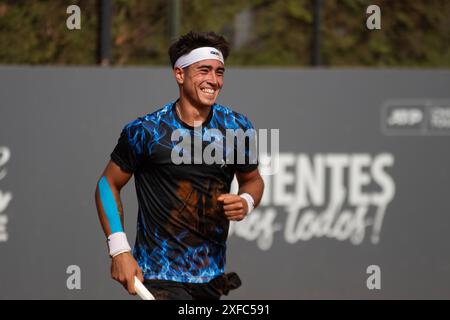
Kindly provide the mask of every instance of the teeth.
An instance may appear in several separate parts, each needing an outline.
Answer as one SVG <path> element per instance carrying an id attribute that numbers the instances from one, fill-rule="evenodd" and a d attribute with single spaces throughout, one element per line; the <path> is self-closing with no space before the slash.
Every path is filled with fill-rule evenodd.
<path id="1" fill-rule="evenodd" d="M 214 92 L 214 90 L 213 89 L 205 88 L 200 90 L 202 90 L 202 91 L 206 93 L 213 94 Z"/>

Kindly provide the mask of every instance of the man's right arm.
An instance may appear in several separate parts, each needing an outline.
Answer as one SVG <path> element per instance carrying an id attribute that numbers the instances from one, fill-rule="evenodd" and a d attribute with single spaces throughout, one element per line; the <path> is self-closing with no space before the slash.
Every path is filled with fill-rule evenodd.
<path id="1" fill-rule="evenodd" d="M 125 184 L 130 180 L 132 174 L 125 171 L 111 160 L 106 167 L 102 175 L 97 184 L 95 195 L 95 201 L 100 222 L 106 237 L 110 240 L 115 236 L 119 236 L 123 237 L 124 216 L 120 196 L 120 191 Z M 142 271 L 128 249 L 124 248 L 123 250 L 118 250 L 117 254 L 113 254 L 111 266 L 111 275 L 113 279 L 121 283 L 127 289 L 130 294 L 136 294 L 134 286 L 134 276 L 137 276 L 140 281 L 143 281 Z"/>

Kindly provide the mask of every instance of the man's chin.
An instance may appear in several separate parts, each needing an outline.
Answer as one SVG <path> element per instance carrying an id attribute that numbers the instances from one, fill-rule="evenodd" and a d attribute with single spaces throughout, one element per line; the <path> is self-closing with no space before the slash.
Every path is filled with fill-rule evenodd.
<path id="1" fill-rule="evenodd" d="M 201 105 L 206 107 L 210 107 L 215 103 L 216 99 L 217 98 L 213 98 L 211 99 L 201 99 L 200 101 Z"/>

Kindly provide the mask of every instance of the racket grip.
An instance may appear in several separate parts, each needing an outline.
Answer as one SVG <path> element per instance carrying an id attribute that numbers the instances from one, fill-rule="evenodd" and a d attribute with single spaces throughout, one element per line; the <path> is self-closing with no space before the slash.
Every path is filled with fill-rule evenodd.
<path id="1" fill-rule="evenodd" d="M 134 284 L 136 292 L 142 300 L 156 300 L 155 298 L 150 292 L 135 275 L 134 280 Z"/>

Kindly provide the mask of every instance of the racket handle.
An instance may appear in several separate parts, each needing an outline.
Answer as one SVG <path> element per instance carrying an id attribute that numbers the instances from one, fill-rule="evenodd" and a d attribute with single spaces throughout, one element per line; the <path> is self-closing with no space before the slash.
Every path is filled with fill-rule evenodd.
<path id="1" fill-rule="evenodd" d="M 135 275 L 134 280 L 134 284 L 136 292 L 142 300 L 156 300 L 155 298 L 150 292 Z"/>

